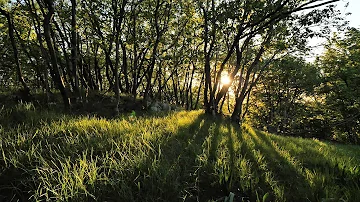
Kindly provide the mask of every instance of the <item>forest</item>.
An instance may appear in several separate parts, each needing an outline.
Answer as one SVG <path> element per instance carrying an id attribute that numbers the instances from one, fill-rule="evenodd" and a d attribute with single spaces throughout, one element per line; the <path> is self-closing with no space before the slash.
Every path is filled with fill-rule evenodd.
<path id="1" fill-rule="evenodd" d="M 344 16 L 350 15 L 334 4 L 340 0 L 70 0 L 0 0 L 0 201 L 236 201 L 357 201 L 360 189 L 360 28 L 350 27 Z M 324 39 L 323 50 L 318 49 L 310 43 L 316 39 Z"/>

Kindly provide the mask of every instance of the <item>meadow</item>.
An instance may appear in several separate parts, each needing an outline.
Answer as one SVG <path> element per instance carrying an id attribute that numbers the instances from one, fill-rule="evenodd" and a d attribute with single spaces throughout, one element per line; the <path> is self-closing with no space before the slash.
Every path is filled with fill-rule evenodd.
<path id="1" fill-rule="evenodd" d="M 225 118 L 215 118 L 205 115 L 202 110 L 192 111 L 184 111 L 138 116 L 134 113 L 128 113 L 116 118 L 105 118 L 93 115 L 78 115 L 64 114 L 54 111 L 37 109 L 31 104 L 19 104 L 11 108 L 0 108 L 0 201 L 262 201 L 358 201 L 360 197 L 360 146 L 344 145 L 332 142 L 275 135 L 257 130 L 245 124 L 241 127 L 232 124 Z"/>

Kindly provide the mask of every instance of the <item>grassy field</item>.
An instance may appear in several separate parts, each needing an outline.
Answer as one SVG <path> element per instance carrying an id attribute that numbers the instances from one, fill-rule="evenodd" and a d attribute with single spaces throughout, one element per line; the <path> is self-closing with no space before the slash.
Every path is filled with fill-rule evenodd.
<path id="1" fill-rule="evenodd" d="M 137 117 L 132 114 L 126 114 L 116 119 L 106 119 L 97 117 L 65 115 L 47 111 L 38 111 L 30 104 L 20 104 L 11 109 L 0 109 L 0 201 L 220 201 L 224 201 L 226 196 L 234 196 L 233 201 L 358 201 L 360 197 L 360 146 L 343 145 L 317 140 L 278 136 L 258 131 L 246 125 L 239 127 L 232 125 L 228 121 L 205 116 L 202 111 L 178 112 L 167 114 Z"/>

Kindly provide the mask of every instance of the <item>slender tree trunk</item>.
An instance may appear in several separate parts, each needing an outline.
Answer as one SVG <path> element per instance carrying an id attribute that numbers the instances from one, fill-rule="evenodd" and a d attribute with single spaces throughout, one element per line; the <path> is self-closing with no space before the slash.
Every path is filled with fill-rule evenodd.
<path id="1" fill-rule="evenodd" d="M 114 69 L 115 83 L 115 87 L 116 103 L 115 112 L 117 116 L 119 114 L 120 94 L 120 88 L 122 88 L 121 84 L 120 83 L 119 73 L 120 53 L 119 55 L 120 47 L 120 34 L 122 21 L 123 19 L 125 6 L 127 2 L 126 0 L 123 0 L 121 6 L 119 14 L 118 11 L 118 5 L 116 0 L 114 1 L 113 2 L 114 17 L 115 37 L 115 65 Z"/>
<path id="2" fill-rule="evenodd" d="M 147 83 L 144 95 L 144 99 L 145 101 L 151 92 L 152 94 L 152 84 L 151 79 L 152 81 L 152 76 L 156 62 L 156 56 L 158 51 L 159 43 L 160 45 L 160 40 L 167 29 L 166 22 L 162 23 L 161 23 L 160 16 L 160 12 L 161 8 L 160 8 L 163 2 L 161 4 L 160 0 L 156 0 L 156 6 L 154 16 L 155 29 L 156 33 L 156 38 L 154 43 L 151 57 L 151 61 L 149 66 L 147 70 Z M 161 28 L 160 30 L 160 25 L 162 24 L 163 24 L 162 30 Z"/>
<path id="3" fill-rule="evenodd" d="M 46 87 L 45 82 L 43 77 L 39 62 L 34 55 L 30 54 L 31 50 L 32 49 L 28 50 L 27 51 L 26 46 L 23 40 L 22 40 L 20 35 L 16 29 L 14 29 L 14 31 L 17 37 L 20 42 L 20 47 L 22 50 L 26 55 L 28 59 L 34 68 L 36 72 L 38 78 L 44 90 Z M 28 39 L 29 41 L 29 38 Z M 35 61 L 37 62 L 34 62 Z"/>
<path id="4" fill-rule="evenodd" d="M 204 94 L 204 100 L 205 112 L 207 113 L 211 113 L 211 103 L 209 100 L 208 92 L 210 91 L 211 93 L 211 83 L 210 64 L 210 57 L 208 51 L 207 53 L 208 39 L 208 35 L 207 14 L 204 10 L 205 14 L 204 12 L 205 19 L 204 17 L 205 27 L 204 25 L 205 29 L 204 34 L 205 34 L 204 39 L 205 43 L 204 47 L 205 59 L 204 73 L 205 77 Z"/>
<path id="5" fill-rule="evenodd" d="M 66 52 L 65 48 L 63 49 L 65 53 L 64 52 L 65 61 L 65 65 L 62 59 L 59 48 L 60 45 L 60 48 L 62 44 L 58 45 L 56 42 L 56 41 L 60 41 L 55 33 L 54 29 L 51 28 L 50 30 L 51 38 L 53 46 L 57 60 L 59 69 L 59 74 L 61 79 L 62 79 L 66 90 L 70 89 L 70 85 L 69 84 L 71 81 L 72 77 L 69 69 L 68 68 L 70 65 L 70 61 L 67 53 Z M 59 35 L 63 35 L 62 34 L 61 30 L 58 31 Z M 53 24 L 54 22 L 55 28 L 57 23 L 53 20 Z M 65 47 L 65 45 L 62 41 L 61 43 L 63 43 L 63 47 Z"/>
<path id="6" fill-rule="evenodd" d="M 117 28 L 121 25 L 117 25 L 116 32 L 115 43 L 115 56 L 116 54 L 115 63 L 114 73 L 115 79 L 115 89 L 116 103 L 115 112 L 117 116 L 119 113 L 120 94 L 120 88 L 119 75 L 118 71 L 119 61 L 119 48 L 120 50 L 119 43 L 119 31 L 121 31 Z M 116 24 L 119 22 L 115 23 Z"/>
<path id="7" fill-rule="evenodd" d="M 43 40 L 40 34 L 40 27 L 38 27 L 37 32 L 37 37 L 39 44 L 41 52 L 44 58 L 44 60 L 46 64 L 47 65 L 43 67 L 44 80 L 46 96 L 46 100 L 47 104 L 50 102 L 51 90 L 50 91 L 49 75 L 48 68 L 46 68 L 51 66 L 50 63 L 49 58 L 47 52 L 44 47 L 43 44 Z"/>
<path id="8" fill-rule="evenodd" d="M 59 89 L 63 99 L 65 109 L 70 109 L 70 102 L 65 86 L 61 77 L 57 59 L 53 44 L 51 37 L 51 26 L 50 24 L 52 20 L 54 14 L 53 1 L 51 0 L 47 0 L 49 1 L 46 1 L 48 12 L 44 17 L 44 34 L 46 43 L 48 47 L 48 50 L 50 55 L 52 67 L 51 68 L 53 72 L 52 76 L 54 81 L 57 86 L 58 90 Z"/>
<path id="9" fill-rule="evenodd" d="M 153 48 L 153 50 L 151 62 L 148 68 L 147 69 L 147 82 L 145 91 L 144 96 L 144 100 L 146 100 L 149 96 L 151 93 L 152 84 L 151 81 L 153 76 L 154 66 L 155 68 L 156 57 L 155 55 L 157 51 L 157 49 L 159 42 L 159 38 L 157 38 Z"/>
<path id="10" fill-rule="evenodd" d="M 126 93 L 130 93 L 130 87 L 128 75 L 128 71 L 127 54 L 126 47 L 124 43 L 123 43 L 121 39 L 120 38 L 120 42 L 122 49 L 122 54 L 123 52 L 122 58 L 123 62 L 122 67 L 122 71 L 124 75 L 125 83 L 125 91 Z"/>
<path id="11" fill-rule="evenodd" d="M 186 82 L 187 85 L 186 90 L 185 96 L 186 102 L 186 109 L 189 110 L 192 108 L 192 83 L 194 78 L 195 68 L 194 64 L 191 65 L 193 66 L 190 76 Z M 189 69 L 190 71 L 190 66 Z"/>
<path id="12" fill-rule="evenodd" d="M 95 47 L 94 61 L 94 65 L 96 76 L 96 81 L 99 88 L 97 89 L 101 91 L 103 90 L 103 84 L 101 72 L 101 68 L 100 68 L 98 59 L 97 55 L 99 46 L 97 44 Z"/>
<path id="13" fill-rule="evenodd" d="M 199 102 L 200 98 L 200 94 L 202 86 L 202 85 L 204 82 L 204 75 L 206 74 L 202 74 L 202 77 L 200 83 L 199 89 L 198 89 L 196 101 L 194 105 L 193 109 L 197 109 L 196 108 Z"/>
<path id="14" fill-rule="evenodd" d="M 14 34 L 14 26 L 10 13 L 0 8 L 0 13 L 6 17 L 8 23 L 8 27 L 9 35 L 12 47 L 16 65 L 16 70 L 18 78 L 23 87 L 24 91 L 24 95 L 23 99 L 28 100 L 30 99 L 30 89 L 26 83 L 23 76 L 21 67 L 18 55 L 18 48 L 17 50 Z"/>
<path id="15" fill-rule="evenodd" d="M 248 88 L 250 80 L 250 76 L 255 67 L 257 66 L 259 62 L 261 57 L 265 50 L 264 44 L 263 44 L 257 54 L 254 60 L 250 66 L 247 70 L 243 86 L 241 86 L 242 84 L 241 85 L 242 82 L 239 83 L 239 88 L 243 87 L 242 88 L 240 92 L 240 94 L 236 99 L 235 107 L 231 117 L 233 121 L 237 123 L 241 123 L 242 112 L 243 102 L 247 94 L 251 89 L 252 88 L 251 86 L 249 90 Z M 237 53 L 237 60 L 241 59 Z M 251 85 L 255 84 L 254 81 Z"/>
<path id="16" fill-rule="evenodd" d="M 214 114 L 213 103 L 213 98 L 214 98 L 211 79 L 211 69 L 210 62 L 213 49 L 215 41 L 215 27 L 213 22 L 212 32 L 210 33 L 209 32 L 209 12 L 208 8 L 206 8 L 202 7 L 202 9 L 204 13 L 204 48 L 205 59 L 204 68 L 205 77 L 204 94 L 204 100 L 205 112 L 210 114 Z M 209 33 L 211 36 L 213 40 L 211 41 L 210 42 Z M 209 7 L 209 1 L 206 2 L 207 6 L 208 7 Z M 212 0 L 212 7 L 214 10 L 214 5 Z"/>
<path id="17" fill-rule="evenodd" d="M 158 70 L 157 74 L 158 88 L 158 99 L 161 100 L 162 100 L 162 90 L 163 92 L 162 85 L 162 66 L 160 61 Z"/>
<path id="18" fill-rule="evenodd" d="M 132 9 L 133 25 L 132 30 L 133 28 L 133 41 L 134 39 L 133 46 L 133 52 L 134 56 L 133 61 L 133 68 L 132 73 L 133 71 L 132 78 L 133 82 L 132 83 L 132 93 L 134 101 L 135 101 L 137 93 L 138 81 L 137 66 L 138 62 L 137 51 L 136 26 L 136 5 L 134 5 Z"/>
<path id="19" fill-rule="evenodd" d="M 175 74 L 171 76 L 173 87 L 173 93 L 174 91 L 173 95 L 174 93 L 175 102 L 178 106 L 179 103 L 178 94 L 178 89 L 177 82 L 176 82 L 174 77 L 177 76 L 177 70 L 175 70 Z"/>
<path id="20" fill-rule="evenodd" d="M 227 85 L 223 85 L 223 86 L 219 92 L 217 94 L 215 100 L 215 106 L 219 106 L 217 105 L 219 104 L 221 99 L 225 96 L 233 82 L 234 79 L 236 75 L 240 69 L 242 59 L 244 50 L 248 45 L 252 37 L 253 36 L 249 36 L 243 43 L 243 44 L 240 50 L 239 45 L 239 43 L 238 42 L 234 43 L 235 50 L 237 59 L 236 58 L 236 63 L 235 68 L 230 75 L 230 83 Z M 220 76 L 223 68 L 228 60 L 232 54 L 230 51 L 229 51 L 227 56 L 220 66 L 220 69 L 218 73 L 218 78 L 215 80 L 220 80 Z M 241 71 L 240 76 L 242 76 L 242 72 Z"/>
<path id="21" fill-rule="evenodd" d="M 71 58 L 72 70 L 74 81 L 74 90 L 76 98 L 79 99 L 80 102 L 82 102 L 82 97 L 80 93 L 79 82 L 78 74 L 77 61 L 77 41 L 76 14 L 76 0 L 71 0 L 71 17 L 72 15 L 71 22 Z"/>
<path id="22" fill-rule="evenodd" d="M 68 77 L 68 81 L 70 81 L 71 86 L 74 90 L 75 86 L 74 81 L 73 82 L 73 77 L 71 69 L 71 61 L 69 60 L 69 56 L 66 48 L 69 44 L 66 37 L 61 30 L 60 26 L 54 21 L 55 26 L 58 32 L 61 39 L 61 45 L 60 45 L 65 59 L 66 65 L 66 72 Z M 52 34 L 53 41 L 55 41 L 55 37 L 53 31 Z M 66 40 L 67 44 L 66 46 L 65 42 Z M 64 27 L 63 28 L 64 30 Z"/>

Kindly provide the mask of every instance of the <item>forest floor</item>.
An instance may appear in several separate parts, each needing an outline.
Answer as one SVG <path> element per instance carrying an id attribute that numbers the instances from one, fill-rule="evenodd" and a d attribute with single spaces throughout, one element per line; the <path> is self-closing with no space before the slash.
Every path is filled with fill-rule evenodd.
<path id="1" fill-rule="evenodd" d="M 39 110 L 31 104 L 19 104 L 10 108 L 0 107 L 0 201 L 158 201 L 224 201 L 231 198 L 227 201 L 358 201 L 360 197 L 360 146 L 344 145 L 312 139 L 307 139 L 274 135 L 256 130 L 247 125 L 240 127 L 232 124 L 224 118 L 215 118 L 205 115 L 202 110 L 173 112 L 163 114 L 138 116 L 134 113 L 126 113 L 116 118 L 102 118 L 98 116 L 66 114 L 50 110 Z"/>

